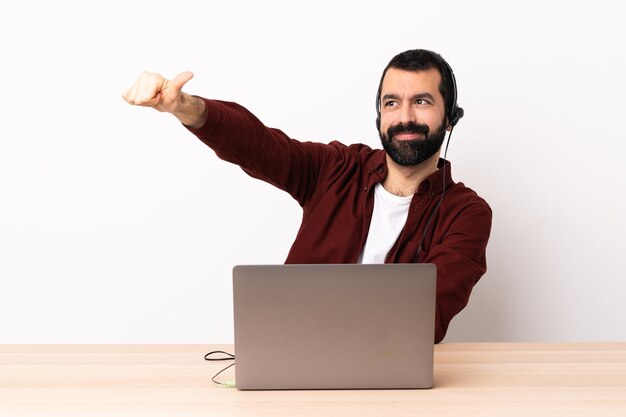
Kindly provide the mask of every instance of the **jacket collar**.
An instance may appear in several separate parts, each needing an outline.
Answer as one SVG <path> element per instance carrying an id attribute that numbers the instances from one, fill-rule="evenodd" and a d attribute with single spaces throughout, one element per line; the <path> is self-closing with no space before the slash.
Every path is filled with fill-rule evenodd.
<path id="1" fill-rule="evenodd" d="M 450 188 L 454 184 L 451 173 L 451 165 L 450 161 L 440 158 L 438 162 L 438 170 L 425 179 L 420 185 L 416 194 L 426 193 L 432 196 L 439 194 L 443 191 L 444 181 L 446 189 Z M 372 187 L 377 183 L 383 181 L 387 174 L 386 152 L 383 150 L 378 150 L 373 157 L 368 172 L 369 176 L 368 187 Z M 445 174 L 445 181 L 443 174 Z"/>

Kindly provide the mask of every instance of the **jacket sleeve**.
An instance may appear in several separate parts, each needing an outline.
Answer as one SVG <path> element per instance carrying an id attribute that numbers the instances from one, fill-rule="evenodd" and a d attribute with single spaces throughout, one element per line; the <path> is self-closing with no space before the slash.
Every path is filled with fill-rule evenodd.
<path id="1" fill-rule="evenodd" d="M 239 165 L 248 175 L 269 183 L 289 193 L 302 205 L 310 198 L 325 158 L 330 157 L 327 145 L 310 142 L 301 142 L 290 138 L 280 130 L 267 127 L 245 108 L 235 103 L 203 99 L 207 107 L 207 120 L 203 126 L 197 129 L 187 128 L 215 152 L 220 159 Z"/>
<path id="2" fill-rule="evenodd" d="M 451 223 L 440 242 L 432 245 L 422 262 L 437 264 L 437 289 L 435 335 L 435 343 L 442 342 L 450 322 L 468 303 L 471 291 L 480 278 L 486 271 L 486 248 L 490 234 L 492 218 L 492 211 L 485 201 L 477 197 L 478 200 L 464 206 Z"/>

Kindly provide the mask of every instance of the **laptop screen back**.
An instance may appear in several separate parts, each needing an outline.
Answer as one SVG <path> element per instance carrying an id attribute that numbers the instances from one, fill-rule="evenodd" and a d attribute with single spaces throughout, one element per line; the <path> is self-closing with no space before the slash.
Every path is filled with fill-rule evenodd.
<path id="1" fill-rule="evenodd" d="M 401 264 L 367 265 L 345 264 L 341 265 L 286 265 L 236 266 L 233 271 L 236 367 L 236 386 L 240 389 L 355 389 L 378 388 L 427 388 L 432 386 L 436 280 L 436 267 L 431 264 Z"/>

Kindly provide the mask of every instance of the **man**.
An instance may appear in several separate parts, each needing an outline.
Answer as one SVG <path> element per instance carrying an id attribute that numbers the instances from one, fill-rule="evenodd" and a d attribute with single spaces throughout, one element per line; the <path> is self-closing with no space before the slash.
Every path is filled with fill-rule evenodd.
<path id="1" fill-rule="evenodd" d="M 441 342 L 451 319 L 466 306 L 473 287 L 486 270 L 485 251 L 491 227 L 491 211 L 487 203 L 468 187 L 452 181 L 450 162 L 438 159 L 446 131 L 450 131 L 462 115 L 462 110 L 456 106 L 456 87 L 452 70 L 439 54 L 424 50 L 409 50 L 394 57 L 383 73 L 377 96 L 377 125 L 384 150 L 370 148 L 363 144 L 345 145 L 335 141 L 328 144 L 295 141 L 279 130 L 265 127 L 256 117 L 238 104 L 205 99 L 183 93 L 181 87 L 194 76 L 188 72 L 180 74 L 170 81 L 156 74 L 144 73 L 123 95 L 129 104 L 152 107 L 173 114 L 196 136 L 215 151 L 220 158 L 238 165 L 251 176 L 268 182 L 290 193 L 304 209 L 302 223 L 285 263 L 435 263 L 438 271 L 435 342 Z"/>

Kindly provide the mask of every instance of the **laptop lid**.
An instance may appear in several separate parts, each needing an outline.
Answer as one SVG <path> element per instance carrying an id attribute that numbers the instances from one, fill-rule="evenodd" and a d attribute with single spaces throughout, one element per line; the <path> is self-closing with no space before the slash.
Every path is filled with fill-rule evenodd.
<path id="1" fill-rule="evenodd" d="M 432 386 L 433 368 L 436 283 L 436 266 L 432 264 L 385 264 L 379 265 L 341 264 L 337 265 L 242 265 L 233 268 L 234 321 L 236 366 L 236 385 L 238 389 L 368 389 L 391 388 L 428 388 Z"/>

